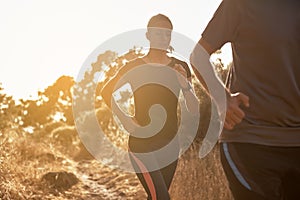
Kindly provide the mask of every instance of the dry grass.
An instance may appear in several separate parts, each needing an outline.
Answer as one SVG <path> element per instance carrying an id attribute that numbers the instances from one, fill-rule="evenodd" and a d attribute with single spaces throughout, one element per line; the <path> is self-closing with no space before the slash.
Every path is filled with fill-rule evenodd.
<path id="1" fill-rule="evenodd" d="M 172 184 L 170 192 L 173 200 L 180 200 L 184 199 L 191 200 L 231 200 L 232 198 L 229 190 L 227 185 L 227 181 L 223 172 L 219 158 L 219 146 L 216 146 L 204 159 L 200 159 L 198 154 L 200 145 L 199 144 L 195 144 L 180 158 L 176 173 Z"/>
<path id="2" fill-rule="evenodd" d="M 6 200 L 31 199 L 77 199 L 88 200 L 86 199 L 109 200 L 129 199 L 136 200 L 145 199 L 145 194 L 139 182 L 134 174 L 121 172 L 115 169 L 111 169 L 101 164 L 94 160 L 84 160 L 74 161 L 73 155 L 78 149 L 72 145 L 63 148 L 55 143 L 56 142 L 46 137 L 38 141 L 29 135 L 17 129 L 1 130 L 0 135 L 0 199 Z M 215 199 L 230 200 L 231 198 L 223 172 L 220 165 L 219 159 L 218 146 L 211 152 L 208 157 L 201 159 L 198 158 L 198 149 L 199 145 L 195 145 L 186 152 L 180 159 L 176 174 L 170 191 L 173 200 L 180 200 L 185 199 L 190 200 L 209 199 Z M 42 178 L 48 173 L 54 173 L 57 172 L 74 174 L 78 181 L 75 185 L 65 188 L 58 188 L 56 183 L 49 183 Z M 67 179 L 66 183 L 71 183 Z"/>

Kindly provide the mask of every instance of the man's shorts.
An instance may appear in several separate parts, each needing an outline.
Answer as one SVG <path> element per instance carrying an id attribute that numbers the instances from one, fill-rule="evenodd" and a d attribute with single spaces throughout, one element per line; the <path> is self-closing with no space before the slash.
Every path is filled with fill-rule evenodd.
<path id="1" fill-rule="evenodd" d="M 226 175 L 229 182 L 229 186 L 233 195 L 236 200 L 258 200 L 262 199 L 279 200 L 293 200 L 300 199 L 300 147 L 279 147 L 245 143 L 226 143 L 222 143 L 220 148 L 221 154 L 221 161 Z"/>

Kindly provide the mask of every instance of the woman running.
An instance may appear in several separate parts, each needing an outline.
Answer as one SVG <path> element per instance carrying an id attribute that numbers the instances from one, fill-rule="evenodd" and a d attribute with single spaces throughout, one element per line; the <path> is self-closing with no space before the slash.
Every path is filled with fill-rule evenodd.
<path id="1" fill-rule="evenodd" d="M 163 125 L 161 129 L 153 133 L 139 132 L 134 131 L 132 127 L 124 125 L 129 132 L 135 134 L 130 134 L 128 142 L 130 159 L 138 177 L 148 195 L 148 200 L 166 200 L 170 199 L 169 190 L 177 165 L 179 152 L 179 145 L 177 140 L 174 145 L 168 152 L 164 151 L 165 155 L 157 157 L 157 153 L 150 154 L 156 152 L 170 143 L 175 137 L 178 130 L 178 118 L 177 113 L 179 90 L 183 92 L 188 110 L 197 110 L 198 101 L 194 94 L 191 84 L 191 73 L 187 64 L 183 61 L 168 55 L 168 50 L 170 47 L 171 35 L 173 26 L 169 18 L 161 13 L 152 17 L 148 23 L 146 37 L 150 44 L 149 52 L 144 56 L 131 61 L 124 65 L 111 80 L 109 80 L 102 90 L 101 94 L 106 104 L 111 108 L 112 95 L 118 82 L 131 71 L 139 69 L 144 69 L 136 72 L 135 76 L 129 76 L 128 81 L 131 85 L 140 80 L 145 80 L 156 79 L 140 86 L 133 86 L 134 103 L 135 111 L 133 119 L 139 127 L 146 127 L 158 120 L 163 121 Z M 149 114 L 151 107 L 158 104 L 163 107 L 166 113 L 166 118 L 158 115 L 153 115 Z M 176 158 L 165 166 L 160 167 L 164 157 L 168 157 L 170 153 Z M 157 79 L 163 79 L 167 85 L 155 83 Z M 163 68 L 171 69 L 167 72 L 162 70 Z M 172 89 L 167 87 L 168 83 L 172 85 Z M 120 119 L 122 123 L 126 124 L 125 120 Z M 152 168 L 157 165 L 157 169 Z M 139 156 L 142 154 L 146 156 Z"/>

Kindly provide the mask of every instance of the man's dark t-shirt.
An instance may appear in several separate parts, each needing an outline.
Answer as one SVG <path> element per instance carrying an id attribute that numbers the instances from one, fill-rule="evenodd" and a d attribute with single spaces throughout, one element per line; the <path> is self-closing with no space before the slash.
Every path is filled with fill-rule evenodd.
<path id="1" fill-rule="evenodd" d="M 230 78 L 228 84 L 231 92 L 241 92 L 249 96 L 250 102 L 250 108 L 242 108 L 245 112 L 246 118 L 231 131 L 225 130 L 221 136 L 221 141 L 236 142 L 244 142 L 278 146 L 300 146 L 300 33 L 300 1 L 296 0 L 223 0 L 218 9 L 201 36 L 216 50 L 220 48 L 227 42 L 231 42 L 233 54 L 233 66 L 230 70 Z"/>

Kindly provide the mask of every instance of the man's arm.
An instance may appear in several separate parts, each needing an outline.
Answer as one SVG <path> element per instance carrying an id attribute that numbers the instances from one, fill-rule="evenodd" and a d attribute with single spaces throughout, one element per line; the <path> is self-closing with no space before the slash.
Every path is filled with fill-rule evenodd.
<path id="1" fill-rule="evenodd" d="M 226 115 L 224 124 L 224 128 L 229 130 L 233 129 L 236 124 L 240 123 L 245 116 L 244 111 L 240 107 L 241 103 L 248 107 L 249 105 L 249 97 L 242 93 L 237 93 L 233 94 L 226 88 L 224 84 L 217 76 L 210 61 L 210 55 L 216 51 L 211 45 L 202 38 L 201 38 L 196 46 L 193 51 L 190 58 L 191 63 L 196 76 L 202 85 L 213 99 L 216 103 L 218 107 L 220 112 L 226 112 Z M 225 103 L 223 100 L 224 94 L 226 99 L 225 108 L 223 104 Z"/>

